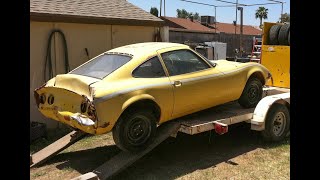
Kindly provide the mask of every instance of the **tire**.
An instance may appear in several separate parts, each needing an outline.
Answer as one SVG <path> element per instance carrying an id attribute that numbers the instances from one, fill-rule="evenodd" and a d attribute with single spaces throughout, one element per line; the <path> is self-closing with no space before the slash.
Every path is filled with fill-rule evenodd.
<path id="1" fill-rule="evenodd" d="M 279 45 L 284 45 L 288 46 L 289 44 L 289 36 L 290 28 L 290 24 L 286 24 L 282 25 L 282 26 L 279 31 L 278 38 Z"/>
<path id="2" fill-rule="evenodd" d="M 285 105 L 276 103 L 270 108 L 265 121 L 265 129 L 261 133 L 263 137 L 266 141 L 273 141 L 275 142 L 283 140 L 289 133 L 290 129 L 290 114 L 288 109 Z"/>
<path id="3" fill-rule="evenodd" d="M 256 106 L 261 99 L 262 98 L 263 90 L 262 84 L 260 80 L 256 78 L 249 78 L 241 95 L 238 101 L 241 106 L 245 108 L 251 108 Z"/>
<path id="4" fill-rule="evenodd" d="M 153 142 L 155 136 L 156 130 L 156 119 L 152 112 L 147 110 L 134 110 L 130 111 L 130 110 L 121 115 L 112 130 L 113 138 L 116 144 L 121 150 L 125 151 L 136 152 L 140 151 L 144 149 Z"/>
<path id="5" fill-rule="evenodd" d="M 269 43 L 267 44 L 272 45 L 277 45 L 279 44 L 278 39 L 278 37 L 279 31 L 282 25 L 274 25 L 270 28 L 269 33 L 269 37 L 268 41 Z"/>

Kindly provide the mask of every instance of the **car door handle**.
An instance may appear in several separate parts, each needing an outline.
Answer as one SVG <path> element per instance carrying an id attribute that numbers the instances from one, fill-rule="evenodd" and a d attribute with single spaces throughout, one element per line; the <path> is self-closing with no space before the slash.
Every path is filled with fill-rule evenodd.
<path id="1" fill-rule="evenodd" d="M 174 81 L 174 86 L 177 87 L 181 86 L 182 85 L 181 81 Z"/>

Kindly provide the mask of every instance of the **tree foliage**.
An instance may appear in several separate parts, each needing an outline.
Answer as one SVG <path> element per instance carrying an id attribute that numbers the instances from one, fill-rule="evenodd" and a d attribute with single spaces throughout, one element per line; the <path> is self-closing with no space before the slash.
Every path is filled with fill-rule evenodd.
<path id="1" fill-rule="evenodd" d="M 157 8 L 155 7 L 151 7 L 150 12 L 152 14 L 157 17 L 158 17 L 159 12 Z"/>
<path id="2" fill-rule="evenodd" d="M 267 19 L 268 17 L 268 9 L 264 7 L 260 7 L 256 10 L 255 17 L 256 19 L 260 19 L 260 28 L 262 25 L 262 19 Z"/>
<path id="3" fill-rule="evenodd" d="M 200 20 L 200 17 L 198 12 L 192 13 L 193 12 L 189 12 L 184 9 L 179 9 L 175 10 L 177 11 L 177 17 L 179 18 L 183 18 L 187 19 L 188 18 L 192 18 L 196 20 Z"/>

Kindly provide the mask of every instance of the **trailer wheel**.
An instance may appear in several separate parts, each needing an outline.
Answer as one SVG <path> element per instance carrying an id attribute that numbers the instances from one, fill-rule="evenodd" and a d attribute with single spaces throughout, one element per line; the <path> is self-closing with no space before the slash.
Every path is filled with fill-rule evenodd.
<path id="1" fill-rule="evenodd" d="M 252 78 L 251 76 L 247 82 L 243 91 L 238 101 L 241 106 L 245 108 L 251 108 L 256 106 L 261 99 L 262 98 L 263 90 L 262 84 L 260 80 L 256 78 Z"/>
<path id="2" fill-rule="evenodd" d="M 270 28 L 269 33 L 269 37 L 268 41 L 269 45 L 277 45 L 279 44 L 278 37 L 279 31 L 282 25 L 274 25 Z"/>
<path id="3" fill-rule="evenodd" d="M 283 24 L 281 28 L 280 28 L 278 37 L 279 45 L 289 45 L 289 41 L 288 43 L 289 39 L 290 25 L 291 24 L 284 24 L 284 26 Z"/>
<path id="4" fill-rule="evenodd" d="M 287 135 L 289 133 L 290 127 L 290 114 L 288 109 L 285 105 L 277 103 L 273 105 L 272 106 L 267 115 L 265 123 L 265 128 L 266 129 L 261 132 L 265 140 L 270 141 L 280 141 L 284 139 Z"/>
<path id="5" fill-rule="evenodd" d="M 146 110 L 135 110 L 126 112 L 120 117 L 115 125 L 112 130 L 113 138 L 116 144 L 121 150 L 126 151 L 136 152 L 145 149 L 154 139 L 156 131 L 156 119 L 154 115 L 150 112 Z"/>

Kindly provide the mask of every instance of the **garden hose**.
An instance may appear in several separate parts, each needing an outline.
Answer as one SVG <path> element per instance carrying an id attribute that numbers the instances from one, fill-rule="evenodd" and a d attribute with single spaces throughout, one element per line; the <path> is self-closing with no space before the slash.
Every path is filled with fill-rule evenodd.
<path id="1" fill-rule="evenodd" d="M 51 31 L 48 41 L 47 52 L 45 62 L 44 74 L 44 78 L 45 82 L 52 78 L 53 78 L 54 74 L 53 75 L 53 69 L 52 62 L 53 64 L 51 57 L 51 47 L 53 36 L 56 33 L 60 34 L 62 38 L 63 47 L 64 51 L 65 71 L 65 73 L 68 73 L 70 70 L 68 55 L 67 43 L 63 32 L 62 31 L 58 29 L 55 29 Z M 48 73 L 47 72 L 47 65 L 48 67 Z M 56 72 L 56 69 L 55 70 L 54 72 Z M 56 66 L 54 67 L 56 68 Z M 47 73 L 48 75 L 47 77 Z M 55 63 L 56 65 L 56 62 Z"/>

